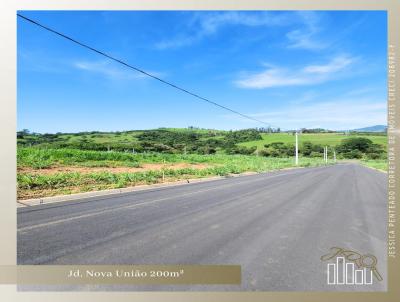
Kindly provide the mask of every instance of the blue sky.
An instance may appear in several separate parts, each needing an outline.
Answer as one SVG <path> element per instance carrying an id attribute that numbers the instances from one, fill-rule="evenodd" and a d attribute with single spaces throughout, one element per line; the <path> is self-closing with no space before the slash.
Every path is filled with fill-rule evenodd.
<path id="1" fill-rule="evenodd" d="M 308 128 L 350 129 L 379 124 L 386 124 L 386 77 L 387 17 L 385 11 L 258 11 L 158 12 L 143 11 L 133 12 L 21 11 L 20 13 L 151 73 L 226 106 L 283 129 Z M 105 131 L 195 126 L 204 128 L 235 129 L 264 126 L 203 102 L 142 75 L 18 18 L 18 80 L 17 95 L 18 129 L 26 128 L 36 132 L 72 132 L 96 130 Z"/>

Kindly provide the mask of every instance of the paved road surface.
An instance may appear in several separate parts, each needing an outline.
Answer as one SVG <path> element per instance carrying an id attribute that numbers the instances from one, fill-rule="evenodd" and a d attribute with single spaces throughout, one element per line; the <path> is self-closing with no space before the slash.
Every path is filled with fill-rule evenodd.
<path id="1" fill-rule="evenodd" d="M 18 264 L 238 264 L 242 266 L 242 285 L 148 286 L 86 286 L 80 289 L 133 290 L 240 290 L 283 291 L 331 290 L 386 290 L 386 222 L 387 216 L 386 199 L 386 174 L 354 164 L 341 164 L 333 166 L 290 170 L 204 182 L 124 194 L 92 201 L 82 200 L 18 209 Z M 378 269 L 384 279 L 383 283 L 375 281 L 373 285 L 354 286 L 348 285 L 335 286 L 326 284 L 326 263 L 320 261 L 321 255 L 326 254 L 333 245 L 375 255 L 378 259 Z M 56 289 L 72 289 L 67 286 Z"/>

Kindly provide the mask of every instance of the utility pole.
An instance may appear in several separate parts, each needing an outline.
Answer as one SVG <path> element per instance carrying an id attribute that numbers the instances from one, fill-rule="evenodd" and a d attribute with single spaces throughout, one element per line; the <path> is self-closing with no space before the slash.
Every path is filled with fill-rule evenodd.
<path id="1" fill-rule="evenodd" d="M 296 129 L 295 138 L 295 164 L 297 167 L 298 163 L 298 132 Z"/>
<path id="2" fill-rule="evenodd" d="M 132 153 L 135 154 L 135 150 L 136 149 L 132 148 Z"/>
<path id="3" fill-rule="evenodd" d="M 328 148 L 329 147 L 325 146 L 325 163 L 327 163 L 328 159 Z"/>
<path id="4" fill-rule="evenodd" d="M 166 181 L 165 180 L 165 171 L 164 173 L 165 165 L 165 159 L 163 159 L 163 163 L 162 174 L 162 182 Z"/>
<path id="5" fill-rule="evenodd" d="M 186 145 L 184 147 L 184 155 L 186 155 L 187 154 Z"/>
<path id="6" fill-rule="evenodd" d="M 336 162 L 336 152 L 334 149 L 333 153 L 334 159 L 335 164 Z"/>

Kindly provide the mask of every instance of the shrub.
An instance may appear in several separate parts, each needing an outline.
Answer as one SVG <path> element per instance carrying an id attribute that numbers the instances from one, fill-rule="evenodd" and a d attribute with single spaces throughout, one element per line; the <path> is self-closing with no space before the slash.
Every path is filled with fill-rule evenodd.
<path id="1" fill-rule="evenodd" d="M 353 138 L 344 139 L 337 147 L 337 150 L 340 155 L 345 158 L 355 158 L 357 159 L 365 157 L 366 158 L 376 159 L 385 157 L 385 151 L 381 146 L 377 144 L 373 144 L 373 143 L 370 139 L 362 137 L 355 137 Z"/>
<path id="2" fill-rule="evenodd" d="M 352 152 L 353 150 L 357 150 L 364 153 L 369 149 L 372 145 L 373 144 L 371 140 L 363 137 L 357 137 L 353 138 L 349 138 L 345 139 L 339 144 L 337 148 L 338 152 L 343 153 Z"/>
<path id="3" fill-rule="evenodd" d="M 227 149 L 226 153 L 229 154 L 239 154 L 248 155 L 252 154 L 256 151 L 257 147 L 253 146 L 254 147 L 248 147 L 250 148 L 243 146 L 234 146 L 228 149 Z"/>
<path id="4" fill-rule="evenodd" d="M 363 157 L 363 153 L 361 151 L 357 150 L 353 150 L 348 152 L 342 153 L 340 154 L 344 157 L 342 158 L 353 159 L 361 159 Z"/>
<path id="5" fill-rule="evenodd" d="M 308 141 L 307 141 L 303 143 L 302 146 L 299 151 L 305 156 L 313 156 L 310 154 L 315 153 L 321 153 L 325 152 L 323 151 L 324 149 L 322 145 L 318 144 L 314 144 Z M 315 158 L 315 155 L 314 156 Z"/>
<path id="6" fill-rule="evenodd" d="M 279 157 L 289 157 L 294 155 L 295 151 L 295 146 L 292 144 L 286 144 L 282 142 L 276 142 L 264 145 L 265 148 L 262 152 L 263 157 L 264 156 Z"/>

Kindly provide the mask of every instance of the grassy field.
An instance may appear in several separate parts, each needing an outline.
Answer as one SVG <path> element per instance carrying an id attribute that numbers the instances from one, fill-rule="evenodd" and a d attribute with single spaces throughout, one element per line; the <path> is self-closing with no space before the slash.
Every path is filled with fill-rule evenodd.
<path id="1" fill-rule="evenodd" d="M 107 132 L 101 133 L 103 132 L 88 134 L 82 134 L 78 135 L 74 134 L 63 134 L 57 135 L 59 139 L 66 142 L 78 142 L 84 140 L 89 140 L 95 143 L 122 143 L 133 142 L 137 141 L 137 136 L 143 131 L 131 131 L 127 132 L 123 132 L 119 133 L 111 132 Z M 30 138 L 34 139 L 36 137 L 33 135 L 27 135 L 22 139 L 18 140 L 22 143 Z"/>
<path id="2" fill-rule="evenodd" d="M 90 141 L 94 143 L 105 143 L 109 144 L 118 143 L 126 143 L 137 142 L 138 140 L 137 136 L 143 133 L 143 130 L 134 130 L 130 131 L 112 132 L 78 133 L 72 134 L 66 133 L 62 133 L 58 134 L 58 140 L 68 143 L 79 142 L 83 140 Z M 202 135 L 212 134 L 215 135 L 219 135 L 222 139 L 227 132 L 227 131 L 220 130 L 206 129 L 173 128 L 160 128 L 156 130 L 164 130 L 172 132 L 183 133 L 194 133 Z M 20 143 L 24 143 L 25 141 L 34 140 L 36 137 L 32 134 L 27 134 L 23 138 L 19 138 L 18 141 Z"/>
<path id="3" fill-rule="evenodd" d="M 185 132 L 203 134 L 207 134 L 211 133 L 219 135 L 223 135 L 227 133 L 228 131 L 223 130 L 211 129 L 201 129 L 193 128 L 195 129 L 187 128 L 157 128 L 159 129 L 175 132 Z"/>
<path id="4" fill-rule="evenodd" d="M 383 171 L 387 171 L 387 167 L 388 163 L 387 160 L 362 160 L 359 162 L 363 165 L 376 169 Z"/>
<path id="5" fill-rule="evenodd" d="M 24 199 L 67 194 L 97 190 L 173 181 L 194 178 L 214 176 L 222 176 L 246 172 L 261 172 L 294 167 L 294 158 L 265 157 L 252 155 L 230 155 L 226 146 L 217 144 L 215 148 L 216 154 L 208 155 L 203 155 L 195 149 L 185 155 L 183 149 L 173 149 L 173 152 L 158 153 L 154 150 L 138 152 L 135 145 L 136 153 L 121 152 L 94 151 L 92 146 L 86 150 L 81 150 L 73 144 L 60 148 L 53 145 L 60 141 L 79 142 L 89 141 L 106 145 L 116 143 L 140 143 L 139 138 L 143 140 L 144 130 L 113 132 L 60 133 L 55 136 L 36 136 L 30 133 L 25 134 L 18 139 L 19 144 L 24 141 L 29 143 L 19 145 L 17 154 L 18 174 L 18 199 Z M 345 138 L 362 136 L 371 139 L 374 143 L 386 146 L 386 135 L 373 135 L 359 134 L 352 136 L 336 133 L 319 133 L 317 134 L 301 134 L 299 138 L 301 147 L 302 142 L 309 141 L 315 144 L 334 146 L 340 143 Z M 207 141 L 211 137 L 214 141 L 226 141 L 232 133 L 225 131 L 202 129 L 161 128 L 171 133 L 182 132 L 199 134 L 195 142 L 188 141 L 188 148 L 202 146 L 199 142 Z M 261 133 L 262 140 L 239 143 L 239 145 L 248 147 L 257 146 L 260 150 L 267 144 L 274 142 L 294 143 L 294 135 L 285 133 L 279 133 L 269 134 Z M 303 158 L 299 159 L 301 167 L 324 165 L 321 157 Z M 367 160 L 360 163 L 371 167 L 386 171 L 386 160 Z M 173 137 L 172 142 L 165 141 L 164 144 L 186 144 L 187 135 L 177 135 L 167 134 Z M 161 143 L 158 136 L 145 138 L 155 144 Z M 34 144 L 35 140 L 41 139 L 44 144 Z M 245 138 L 255 139 L 246 133 Z M 120 149 L 126 151 L 132 152 L 132 149 Z M 32 143 L 33 147 L 27 147 Z"/>
<path id="6" fill-rule="evenodd" d="M 113 188 L 119 188 L 138 185 L 173 181 L 185 179 L 215 176 L 224 176 L 246 172 L 261 172 L 294 167 L 294 158 L 270 158 L 241 155 L 228 155 L 218 154 L 214 155 L 178 154 L 132 154 L 120 152 L 106 152 L 59 149 L 55 150 L 51 149 L 19 148 L 17 161 L 18 165 L 18 199 L 34 198 Z M 300 158 L 300 167 L 320 166 L 324 164 L 322 159 Z M 127 168 L 118 170 L 114 168 Z"/>
<path id="7" fill-rule="evenodd" d="M 353 137 L 365 137 L 373 141 L 373 143 L 384 145 L 386 148 L 387 136 L 385 135 L 364 135 L 360 134 L 354 135 L 346 135 L 338 133 L 307 133 L 299 135 L 299 144 L 306 141 L 310 141 L 314 144 L 318 144 L 330 146 L 334 146 L 339 144 L 343 139 Z M 261 140 L 240 143 L 239 145 L 249 147 L 255 146 L 259 149 L 263 148 L 265 144 L 276 142 L 290 143 L 294 144 L 295 138 L 293 134 L 283 133 L 273 133 L 271 134 L 261 134 L 263 139 Z"/>

